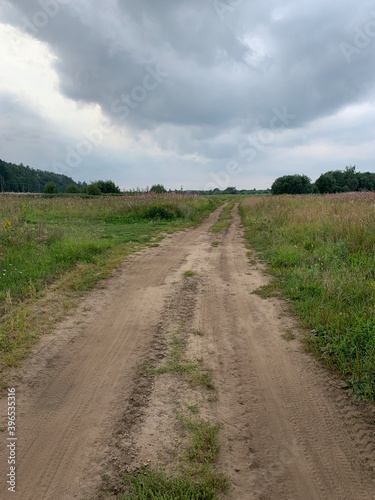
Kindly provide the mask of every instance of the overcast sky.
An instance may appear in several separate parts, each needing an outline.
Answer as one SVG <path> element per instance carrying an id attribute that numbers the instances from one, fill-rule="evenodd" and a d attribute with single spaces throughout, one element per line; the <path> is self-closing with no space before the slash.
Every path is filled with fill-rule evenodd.
<path id="1" fill-rule="evenodd" d="M 330 0 L 36 0 L 0 0 L 0 159 L 69 175 L 79 182 L 111 178 L 122 188 L 146 187 L 159 182 L 170 188 L 198 189 L 233 186 L 240 188 L 268 188 L 278 176 L 296 173 L 307 174 L 313 181 L 323 172 L 353 164 L 361 171 L 375 171 L 375 1 Z"/>

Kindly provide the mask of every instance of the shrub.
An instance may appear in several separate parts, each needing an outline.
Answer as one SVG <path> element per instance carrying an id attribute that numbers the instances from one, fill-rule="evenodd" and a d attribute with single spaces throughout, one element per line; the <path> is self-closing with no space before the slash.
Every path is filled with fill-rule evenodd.
<path id="1" fill-rule="evenodd" d="M 46 194 L 54 194 L 58 193 L 58 189 L 57 185 L 53 182 L 49 182 L 45 184 L 43 192 Z"/>
<path id="2" fill-rule="evenodd" d="M 285 194 L 308 194 L 313 192 L 313 187 L 311 181 L 308 177 L 304 175 L 288 175 L 277 178 L 271 187 L 272 194 L 276 195 Z"/>
<path id="3" fill-rule="evenodd" d="M 81 191 L 78 186 L 74 184 L 70 184 L 66 189 L 66 193 L 70 194 L 74 194 L 82 192 Z"/>

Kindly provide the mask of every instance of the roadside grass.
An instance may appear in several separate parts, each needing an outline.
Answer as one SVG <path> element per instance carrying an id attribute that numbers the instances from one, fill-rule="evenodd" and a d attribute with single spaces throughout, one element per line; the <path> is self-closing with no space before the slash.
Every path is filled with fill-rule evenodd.
<path id="1" fill-rule="evenodd" d="M 264 297 L 280 294 L 290 300 L 291 305 L 304 327 L 310 330 L 305 343 L 330 369 L 334 369 L 348 381 L 354 395 L 369 400 L 375 400 L 375 193 L 349 193 L 341 195 L 317 196 L 285 196 L 248 198 L 241 203 L 240 210 L 247 240 L 260 254 L 274 278 L 272 282 L 256 292 Z"/>
<path id="2" fill-rule="evenodd" d="M 280 291 L 278 286 L 278 282 L 274 279 L 268 283 L 268 284 L 260 286 L 260 287 L 256 289 L 253 293 L 263 298 L 267 298 L 274 297 L 280 295 Z"/>
<path id="3" fill-rule="evenodd" d="M 96 285 L 99 281 L 110 276 L 114 269 L 120 266 L 126 256 L 144 247 L 157 245 L 165 234 L 197 224 L 220 204 L 219 200 L 195 196 L 175 195 L 149 195 L 85 198 L 78 197 L 48 198 L 37 196 L 26 197 L 1 194 L 0 202 L 0 372 L 6 367 L 14 366 L 26 356 L 36 339 L 45 332 L 50 332 L 54 324 L 76 305 L 80 294 Z"/>
<path id="4" fill-rule="evenodd" d="M 234 201 L 230 201 L 223 209 L 219 217 L 219 220 L 212 227 L 211 232 L 215 234 L 221 232 L 225 230 L 230 226 L 230 222 L 232 218 L 231 212 L 235 204 L 235 202 Z"/>

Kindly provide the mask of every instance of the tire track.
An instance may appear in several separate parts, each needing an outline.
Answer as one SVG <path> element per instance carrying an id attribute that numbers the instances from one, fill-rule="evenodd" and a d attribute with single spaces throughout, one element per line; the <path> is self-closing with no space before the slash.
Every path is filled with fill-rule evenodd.
<path id="1" fill-rule="evenodd" d="M 342 500 L 357 498 L 365 500 L 375 499 L 375 485 L 372 474 L 364 464 L 370 465 L 373 459 L 374 430 L 366 421 L 366 412 L 362 412 L 347 398 L 343 398 L 341 389 L 334 388 L 327 382 L 330 376 L 296 341 L 288 343 L 280 337 L 287 327 L 297 329 L 285 313 L 286 305 L 275 299 L 264 299 L 250 293 L 269 280 L 255 266 L 249 270 L 238 213 L 235 208 L 233 212 L 234 221 L 217 249 L 212 272 L 205 275 L 210 292 L 203 296 L 198 320 L 201 329 L 210 331 L 210 349 L 215 345 L 215 355 L 211 358 L 220 392 L 220 400 L 217 410 L 223 422 L 227 423 L 222 433 L 223 449 L 222 466 L 232 479 L 233 487 L 227 498 L 233 499 L 302 500 L 319 499 Z M 348 411 L 350 416 L 342 418 Z"/>
<path id="2" fill-rule="evenodd" d="M 121 418 L 125 406 L 129 403 L 130 407 L 140 401 L 131 400 L 136 379 L 137 367 L 154 345 L 165 301 L 172 287 L 165 283 L 173 268 L 179 268 L 199 239 L 218 218 L 219 209 L 197 228 L 181 232 L 165 239 L 159 247 L 145 250 L 127 261 L 117 276 L 107 282 L 106 287 L 108 292 L 104 301 L 102 292 L 93 293 L 87 300 L 86 306 L 91 311 L 90 315 L 75 316 L 75 323 L 68 319 L 70 330 L 67 334 L 63 327 L 49 339 L 43 339 L 21 371 L 22 381 L 14 380 L 18 395 L 17 422 L 18 447 L 17 452 L 17 494 L 3 495 L 6 485 L 2 485 L 1 498 L 62 500 L 90 497 L 101 481 L 101 466 L 109 452 L 108 445 L 116 424 Z M 3 453 L 0 459 L 1 471 L 7 470 L 6 458 Z M 1 414 L 5 415 L 6 400 L 1 400 Z"/>
<path id="3" fill-rule="evenodd" d="M 155 399 L 153 379 L 138 372 L 141 362 L 158 363 L 164 352 L 164 334 L 182 317 L 202 332 L 201 336 L 190 336 L 187 355 L 194 359 L 202 358 L 212 372 L 218 389 L 218 400 L 204 407 L 208 418 L 222 423 L 220 469 L 230 477 L 231 487 L 226 497 L 230 500 L 374 500 L 374 407 L 352 402 L 334 377 L 318 365 L 315 359 L 305 352 L 297 340 L 287 342 L 280 337 L 288 329 L 298 331 L 283 302 L 276 299 L 263 299 L 252 293 L 269 280 L 256 265 L 249 265 L 244 244 L 238 211 L 235 206 L 231 227 L 223 233 L 213 235 L 209 230 L 218 217 L 218 211 L 199 227 L 164 240 L 160 247 L 142 252 L 128 261 L 116 278 L 108 282 L 106 292 L 99 292 L 88 314 L 81 315 L 82 325 L 61 330 L 57 343 L 50 339 L 38 347 L 23 372 L 23 382 L 17 382 L 19 422 L 19 469 L 17 494 L 8 497 L 23 500 L 92 498 L 110 461 L 118 478 L 136 461 L 136 450 L 141 449 L 145 459 L 150 451 L 156 457 L 167 457 L 178 439 L 165 451 L 162 447 L 171 437 L 158 436 L 158 424 L 171 410 Z M 198 272 L 198 277 L 191 281 L 191 288 L 181 288 L 178 279 L 187 268 Z M 142 440 L 142 423 L 146 414 L 151 445 Z M 221 241 L 216 248 L 210 244 L 215 240 Z"/>

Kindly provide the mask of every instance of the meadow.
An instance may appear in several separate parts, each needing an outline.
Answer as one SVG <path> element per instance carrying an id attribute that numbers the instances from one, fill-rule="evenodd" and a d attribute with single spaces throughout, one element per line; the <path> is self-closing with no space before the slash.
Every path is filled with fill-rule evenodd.
<path id="1" fill-rule="evenodd" d="M 145 245 L 157 245 L 164 233 L 171 232 L 198 223 L 222 202 L 213 198 L 174 194 L 162 195 L 138 195 L 83 198 L 79 196 L 57 197 L 1 195 L 0 200 L 0 338 L 0 368 L 14 364 L 25 355 L 35 339 L 44 331 L 48 330 L 59 316 L 50 306 L 42 322 L 43 313 L 35 314 L 35 304 L 42 301 L 51 290 L 59 290 L 60 298 L 53 301 L 68 310 L 72 303 L 72 295 L 90 288 L 101 279 L 109 276 L 112 270 L 121 264 L 126 255 Z"/>
<path id="2" fill-rule="evenodd" d="M 307 328 L 309 333 L 306 337 L 306 343 L 329 368 L 333 369 L 343 377 L 353 393 L 359 397 L 375 400 L 375 193 L 349 193 L 337 195 L 255 197 L 244 200 L 240 208 L 247 239 L 260 254 L 273 278 L 270 284 L 258 292 L 264 296 L 281 295 L 289 300 L 293 311 L 297 314 L 303 327 Z"/>

